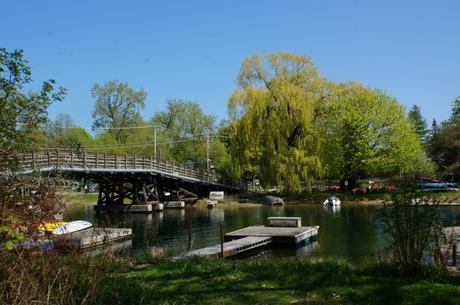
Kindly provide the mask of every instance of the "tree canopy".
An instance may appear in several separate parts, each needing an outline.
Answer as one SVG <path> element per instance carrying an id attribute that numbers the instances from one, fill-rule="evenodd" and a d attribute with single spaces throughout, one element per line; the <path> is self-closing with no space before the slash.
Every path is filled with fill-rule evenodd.
<path id="1" fill-rule="evenodd" d="M 28 84 L 32 82 L 32 73 L 28 63 L 24 58 L 23 51 L 17 50 L 10 52 L 4 48 L 0 48 L 0 149 L 2 154 L 9 155 L 13 151 L 20 149 L 24 150 L 32 146 L 36 143 L 35 138 L 31 136 L 36 129 L 42 124 L 47 123 L 47 110 L 52 102 L 62 100 L 65 94 L 65 89 L 61 88 L 55 89 L 55 80 L 43 81 L 40 91 L 25 93 L 23 88 Z"/>
<path id="2" fill-rule="evenodd" d="M 159 148 L 162 155 L 170 155 L 172 159 L 178 162 L 191 165 L 200 168 L 206 168 L 206 154 L 207 138 L 209 135 L 209 158 L 212 165 L 219 168 L 221 160 L 225 157 L 227 153 L 225 147 L 217 136 L 214 117 L 210 115 L 205 114 L 198 103 L 174 99 L 168 99 L 166 110 L 155 114 L 151 120 L 151 124 L 157 126 L 158 130 L 157 134 L 161 140 L 156 142 L 163 143 Z"/>
<path id="3" fill-rule="evenodd" d="M 409 112 L 408 113 L 408 118 L 410 122 L 411 122 L 415 129 L 417 134 L 419 135 L 420 140 L 424 145 L 428 139 L 428 134 L 429 132 L 427 128 L 427 124 L 425 120 L 421 114 L 420 109 L 417 105 L 413 105 Z"/>
<path id="4" fill-rule="evenodd" d="M 358 177 L 373 175 L 387 175 L 397 173 L 404 168 L 417 156 L 421 153 L 420 143 L 415 130 L 405 116 L 404 108 L 394 99 L 377 90 L 369 89 L 357 84 L 346 84 L 340 86 L 336 93 L 336 99 L 331 105 L 324 126 L 324 152 L 328 175 L 332 177 L 338 177 L 349 180 L 352 187 Z"/>
<path id="5" fill-rule="evenodd" d="M 137 91 L 133 89 L 126 83 L 122 83 L 118 81 L 110 81 L 102 85 L 96 83 L 91 90 L 92 96 L 96 99 L 95 103 L 95 107 L 92 114 L 94 120 L 93 125 L 94 130 L 102 128 L 110 128 L 109 132 L 116 140 L 120 144 L 125 144 L 129 136 L 129 132 L 122 127 L 131 127 L 135 126 L 141 122 L 142 118 L 140 114 L 140 109 L 143 109 L 145 105 L 146 93 L 142 88 Z"/>
<path id="6" fill-rule="evenodd" d="M 448 177 L 453 173 L 457 178 L 460 174 L 460 98 L 458 97 L 452 102 L 451 115 L 449 119 L 439 124 L 434 121 L 432 126 L 431 137 L 428 143 L 427 148 L 428 154 L 432 160 L 436 163 L 438 171 L 441 176 Z"/>
<path id="7" fill-rule="evenodd" d="M 244 60 L 238 78 L 238 87 L 231 96 L 228 104 L 230 116 L 231 136 L 230 147 L 235 166 L 240 167 L 240 171 L 247 174 L 252 171 L 258 171 L 266 185 L 277 185 L 282 184 L 286 190 L 297 190 L 303 181 L 309 186 L 314 178 L 319 176 L 323 172 L 319 153 L 320 149 L 320 140 L 318 131 L 315 127 L 315 120 L 325 98 L 325 83 L 309 58 L 289 53 L 277 53 L 263 56 L 255 55 Z"/>

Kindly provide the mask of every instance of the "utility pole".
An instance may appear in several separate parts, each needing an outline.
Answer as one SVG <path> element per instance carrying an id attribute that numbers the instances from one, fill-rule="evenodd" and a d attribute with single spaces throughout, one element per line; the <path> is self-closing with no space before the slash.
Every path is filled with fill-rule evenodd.
<path id="1" fill-rule="evenodd" d="M 208 173 L 209 171 L 209 133 L 207 134 L 206 149 L 206 167 Z"/>
<path id="2" fill-rule="evenodd" d="M 154 126 L 154 157 L 156 161 L 157 158 L 157 126 Z"/>

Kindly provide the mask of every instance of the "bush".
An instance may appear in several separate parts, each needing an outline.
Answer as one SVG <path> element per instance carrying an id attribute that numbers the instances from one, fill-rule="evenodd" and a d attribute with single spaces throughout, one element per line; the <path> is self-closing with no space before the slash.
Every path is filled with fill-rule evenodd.
<path id="1" fill-rule="evenodd" d="M 403 182 L 398 188 L 397 192 L 393 194 L 392 199 L 384 204 L 383 213 L 383 217 L 385 230 L 391 238 L 391 248 L 394 260 L 405 269 L 414 271 L 422 269 L 424 264 L 428 262 L 427 258 L 435 258 L 434 263 L 441 265 L 444 260 L 439 259 L 440 253 L 440 243 L 444 236 L 442 228 L 440 207 L 438 202 L 426 196 L 424 192 L 417 190 L 415 186 L 409 182 Z"/>

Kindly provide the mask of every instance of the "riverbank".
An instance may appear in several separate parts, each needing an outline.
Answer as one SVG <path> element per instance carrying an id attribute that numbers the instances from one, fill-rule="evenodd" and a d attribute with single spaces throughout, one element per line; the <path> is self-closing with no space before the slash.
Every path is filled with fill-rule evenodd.
<path id="1" fill-rule="evenodd" d="M 297 193 L 274 195 L 283 198 L 286 204 L 316 204 L 321 203 L 330 196 L 338 196 L 343 204 L 372 205 L 380 205 L 391 199 L 391 193 L 379 193 L 359 194 L 345 193 L 323 192 L 313 192 L 309 193 Z M 98 193 L 62 192 L 61 194 L 65 204 L 80 203 L 96 203 L 98 198 Z M 446 205 L 452 204 L 456 204 L 460 205 L 460 191 L 441 191 L 437 192 L 425 192 L 425 194 Z M 237 198 L 231 198 L 225 199 L 223 203 L 219 203 L 226 207 L 256 206 L 262 204 L 263 200 L 263 194 L 256 194 L 253 198 L 247 199 L 243 202 Z M 205 204 L 205 200 L 199 200 L 198 204 L 202 205 Z"/>
<path id="2" fill-rule="evenodd" d="M 406 275 L 397 268 L 389 265 L 379 265 L 362 269 L 354 267 L 345 261 L 337 260 L 292 259 L 242 261 L 215 259 L 197 259 L 177 261 L 160 261 L 143 270 L 117 274 L 102 287 L 101 303 L 120 304 L 282 304 L 441 304 L 460 304 L 460 279 L 435 270 L 428 271 L 427 275 Z"/>

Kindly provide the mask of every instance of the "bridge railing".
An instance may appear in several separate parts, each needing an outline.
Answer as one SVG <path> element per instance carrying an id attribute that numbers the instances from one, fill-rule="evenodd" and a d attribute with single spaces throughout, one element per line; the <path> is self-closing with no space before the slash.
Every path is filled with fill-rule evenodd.
<path id="1" fill-rule="evenodd" d="M 116 154 L 96 153 L 83 151 L 59 150 L 52 150 L 28 153 L 20 155 L 20 166 L 22 171 L 35 170 L 51 169 L 64 170 L 96 171 L 108 169 L 124 171 L 157 171 L 183 178 L 191 178 L 210 183 L 219 183 L 228 186 L 243 189 L 247 189 L 247 181 L 220 176 L 214 173 L 196 169 L 192 167 L 163 160 L 157 159 L 151 157 L 123 154 Z"/>

